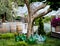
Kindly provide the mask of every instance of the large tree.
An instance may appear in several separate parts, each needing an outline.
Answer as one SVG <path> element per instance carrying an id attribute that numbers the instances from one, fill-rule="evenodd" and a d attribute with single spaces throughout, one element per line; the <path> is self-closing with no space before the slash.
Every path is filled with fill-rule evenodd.
<path id="1" fill-rule="evenodd" d="M 34 9 L 31 7 L 35 7 L 31 5 L 34 4 L 32 3 L 40 0 L 24 0 L 28 10 L 28 14 L 27 18 L 28 22 L 26 23 L 28 23 L 27 36 L 28 38 L 32 33 L 33 35 L 33 29 L 32 31 L 33 23 L 33 22 L 36 18 L 41 17 L 45 15 L 51 11 L 51 9 L 49 8 L 45 11 L 42 13 L 37 14 L 37 12 L 41 9 L 45 8 L 47 5 L 48 4 L 44 3 L 43 4 L 39 6 Z M 31 2 L 30 3 L 30 1 L 31 1 Z"/>
<path id="2" fill-rule="evenodd" d="M 43 1 L 44 3 L 43 4 L 39 6 L 34 9 L 31 7 L 35 7 L 31 5 L 33 4 L 31 3 L 35 2 L 39 1 L 38 2 L 43 0 L 25 0 L 24 0 L 28 10 L 28 18 L 27 16 L 28 22 L 28 29 L 27 36 L 30 36 L 32 34 L 33 30 L 32 31 L 33 23 L 33 22 L 36 18 L 41 17 L 45 15 L 51 11 L 52 10 L 57 10 L 60 6 L 60 1 L 58 0 L 46 0 L 45 2 Z M 41 9 L 45 8 L 49 3 L 50 7 L 51 8 L 47 8 L 49 9 L 44 12 L 40 14 L 37 14 L 37 12 Z"/>
<path id="3" fill-rule="evenodd" d="M 47 10 L 41 13 L 37 14 L 37 12 L 41 9 L 45 8 L 47 5 L 50 4 L 52 9 L 54 9 L 55 7 L 57 8 L 57 7 L 59 7 L 60 5 L 58 5 L 58 4 L 60 4 L 60 2 L 58 2 L 58 0 L 57 0 L 57 2 L 55 3 L 56 0 L 54 1 L 53 0 L 51 1 L 51 0 L 48 0 L 46 2 L 42 3 L 43 4 L 38 6 L 38 7 L 36 7 L 34 5 L 32 5 L 33 4 L 33 2 L 38 2 L 43 0 L 11 0 L 12 2 L 15 2 L 19 4 L 19 6 L 22 6 L 25 2 L 26 5 L 28 10 L 28 16 L 26 18 L 27 19 L 27 23 L 28 23 L 28 29 L 27 29 L 28 31 L 27 31 L 27 35 L 29 37 L 33 33 L 32 27 L 33 27 L 33 22 L 36 18 L 41 17 L 45 15 L 51 11 L 51 9 L 49 8 Z M 22 3 L 19 3 L 19 1 Z M 34 6 L 35 8 L 33 8 Z M 9 4 L 7 3 L 7 4 Z M 57 4 L 57 3 L 59 3 Z M 55 5 L 57 5 L 55 6 Z M 5 0 L 6 1 L 6 0 Z M 9 0 L 8 1 L 9 1 Z M 9 5 L 8 5 L 9 6 Z M 54 7 L 53 7 L 54 6 Z"/>

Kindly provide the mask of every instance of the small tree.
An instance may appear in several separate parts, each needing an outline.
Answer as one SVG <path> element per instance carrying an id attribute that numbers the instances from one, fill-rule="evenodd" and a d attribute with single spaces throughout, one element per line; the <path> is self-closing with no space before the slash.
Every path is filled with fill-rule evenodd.
<path id="1" fill-rule="evenodd" d="M 44 25 L 42 21 L 43 20 L 42 17 L 39 19 L 39 23 L 38 32 L 39 36 L 40 34 L 44 35 L 45 34 L 44 29 Z"/>
<path id="2" fill-rule="evenodd" d="M 11 13 L 12 10 L 11 3 L 9 0 L 0 0 L 0 15 L 2 18 L 2 22 L 6 22 L 5 21 L 7 18 L 5 17 L 8 17 L 8 21 L 10 17 L 11 19 L 12 14 Z"/>
<path id="3" fill-rule="evenodd" d="M 6 13 L 2 14 L 1 13 L 2 22 L 5 22 L 6 18 Z"/>

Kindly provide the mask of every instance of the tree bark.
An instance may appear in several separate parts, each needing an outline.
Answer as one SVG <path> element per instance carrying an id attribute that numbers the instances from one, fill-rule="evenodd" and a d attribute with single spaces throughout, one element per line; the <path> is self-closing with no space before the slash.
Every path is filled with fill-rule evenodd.
<path id="1" fill-rule="evenodd" d="M 56 26 L 55 28 L 55 32 L 60 32 L 60 26 Z"/>
<path id="2" fill-rule="evenodd" d="M 2 23 L 5 22 L 5 15 L 2 19 Z"/>
<path id="3" fill-rule="evenodd" d="M 32 19 L 32 21 L 35 21 L 37 18 L 45 16 L 47 14 L 53 10 L 50 9 L 48 10 L 46 11 L 48 12 L 44 12 L 40 14 L 35 14 Z"/>
<path id="4" fill-rule="evenodd" d="M 31 34 L 32 27 L 31 16 L 31 11 L 30 7 L 29 0 L 25 0 L 26 5 L 28 10 L 28 17 L 27 18 L 28 22 L 26 23 L 28 23 L 27 34 L 27 38 L 29 38 Z"/>
<path id="5" fill-rule="evenodd" d="M 5 13 L 1 15 L 2 19 L 2 23 L 5 22 L 6 17 Z"/>
<path id="6" fill-rule="evenodd" d="M 33 15 L 38 11 L 41 9 L 45 8 L 47 6 L 45 2 L 45 5 L 43 2 L 43 4 L 39 6 L 34 9 L 32 9 L 32 15 Z"/>

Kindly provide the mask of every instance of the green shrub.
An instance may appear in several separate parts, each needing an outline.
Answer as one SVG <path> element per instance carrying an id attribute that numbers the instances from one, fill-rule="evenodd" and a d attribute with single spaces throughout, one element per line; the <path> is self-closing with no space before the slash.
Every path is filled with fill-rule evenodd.
<path id="1" fill-rule="evenodd" d="M 49 38 L 51 36 L 51 32 L 50 32 L 46 34 Z"/>
<path id="2" fill-rule="evenodd" d="M 0 38 L 1 40 L 1 35 L 2 35 L 0 32 Z"/>
<path id="3" fill-rule="evenodd" d="M 21 42 L 17 42 L 16 46 L 28 46 L 26 42 L 24 41 L 19 41 Z"/>
<path id="4" fill-rule="evenodd" d="M 4 39 L 13 38 L 14 38 L 14 34 L 12 33 L 4 33 L 3 35 L 2 33 L 0 37 Z"/>
<path id="5" fill-rule="evenodd" d="M 40 18 L 39 21 L 38 33 L 39 35 L 42 34 L 40 35 L 45 35 L 46 34 L 44 30 L 44 23 L 42 22 L 43 18 Z"/>

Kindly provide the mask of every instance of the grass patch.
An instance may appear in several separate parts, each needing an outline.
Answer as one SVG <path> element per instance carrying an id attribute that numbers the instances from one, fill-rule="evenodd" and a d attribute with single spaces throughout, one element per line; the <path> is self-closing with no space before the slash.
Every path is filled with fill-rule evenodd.
<path id="1" fill-rule="evenodd" d="M 44 43 L 31 45 L 29 43 L 28 46 L 60 46 L 60 39 L 51 38 L 47 37 L 46 41 Z M 0 46 L 15 46 L 17 42 L 15 42 L 15 39 L 0 39 Z"/>

